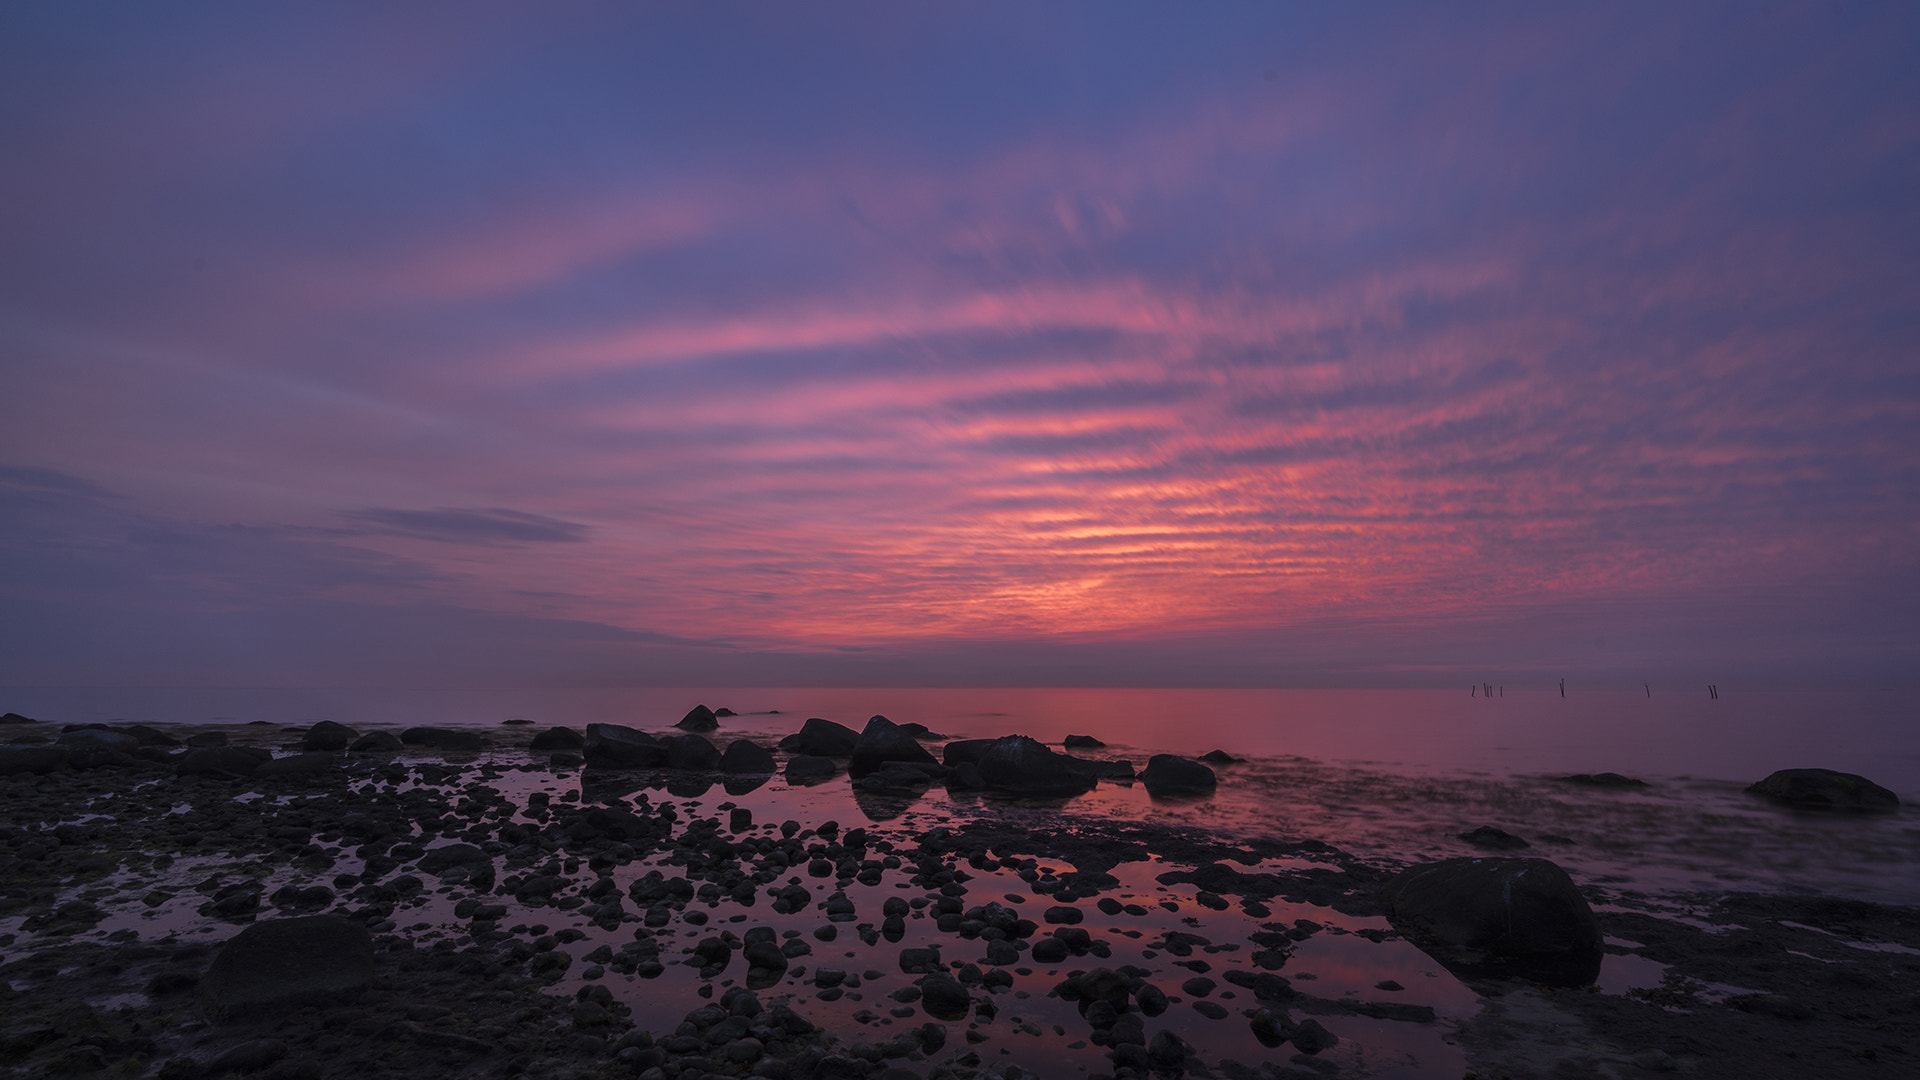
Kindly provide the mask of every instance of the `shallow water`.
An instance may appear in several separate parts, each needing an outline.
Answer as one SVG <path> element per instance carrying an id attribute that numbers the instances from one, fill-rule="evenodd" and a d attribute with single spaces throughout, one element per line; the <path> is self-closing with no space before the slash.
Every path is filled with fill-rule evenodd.
<path id="1" fill-rule="evenodd" d="M 508 717 L 577 727 L 601 719 L 664 732 L 694 700 L 758 713 L 726 719 L 714 738 L 779 739 L 816 714 L 856 726 L 877 711 L 961 738 L 1021 731 L 1054 742 L 1069 733 L 1097 735 L 1110 745 L 1095 755 L 1143 763 L 1150 753 L 1225 749 L 1247 760 L 1221 768 L 1221 789 L 1208 800 L 1157 802 L 1140 785 L 1108 784 L 1067 803 L 1011 801 L 934 789 L 916 800 L 856 798 L 844 779 L 805 789 L 774 778 L 748 790 L 700 781 L 649 785 L 690 820 L 750 807 L 757 829 L 832 819 L 899 843 L 930 827 L 976 817 L 1055 830 L 1087 816 L 1195 827 L 1217 836 L 1320 840 L 1380 864 L 1480 853 L 1457 835 L 1482 824 L 1507 829 L 1614 901 L 1684 914 L 1694 894 L 1731 890 L 1812 892 L 1908 904 L 1920 897 L 1920 818 L 1905 731 L 1888 711 L 1856 710 L 1850 738 L 1814 739 L 1811 699 L 1787 698 L 1741 713 L 1721 702 L 1636 707 L 1628 694 L 1582 701 L 1543 695 L 1457 701 L 1418 692 L 730 690 L 522 698 L 456 693 L 294 700 L 279 692 L 181 698 L 143 710 L 104 700 L 59 713 L 18 700 L 11 707 L 58 721 L 275 722 L 235 732 L 238 740 L 282 746 L 315 718 L 332 718 L 361 729 L 428 723 L 471 728 L 521 743 L 538 727 L 501 727 Z M 1105 894 L 1148 913 L 1108 917 L 1083 900 L 1087 929 L 1111 951 L 1050 966 L 1021 960 L 978 1049 L 1050 1076 L 1106 1071 L 1111 1066 L 1074 1006 L 1047 994 L 1071 970 L 1136 963 L 1173 997 L 1193 971 L 1152 946 L 1168 929 L 1203 935 L 1215 944 L 1190 958 L 1209 962 L 1227 1019 L 1211 1020 L 1182 1000 L 1148 1028 L 1172 1028 L 1210 1060 L 1269 1061 L 1239 1012 L 1256 1004 L 1220 976 L 1249 962 L 1248 934 L 1305 919 L 1324 927 L 1296 944 L 1282 974 L 1315 997 L 1431 1006 L 1440 1024 L 1321 1016 L 1342 1042 L 1320 1056 L 1348 1075 L 1387 1077 L 1459 1076 L 1466 1066 L 1449 1027 L 1478 1011 L 1477 995 L 1408 943 L 1358 935 L 1385 922 L 1274 900 L 1267 916 L 1202 907 L 1191 885 L 1160 885 L 1158 860 L 1114 867 L 1122 886 Z M 879 886 L 848 886 L 860 914 L 829 944 L 810 935 L 826 921 L 814 908 L 786 915 L 723 900 L 704 907 L 706 924 L 679 919 L 662 935 L 664 972 L 650 980 L 607 971 L 597 976 L 646 1028 L 667 1032 L 698 1002 L 703 980 L 674 953 L 720 930 L 764 926 L 805 935 L 815 950 L 762 997 L 791 994 L 802 1013 L 848 1038 L 878 1041 L 927 1017 L 893 1018 L 891 992 L 910 983 L 895 961 L 901 947 L 942 943 L 947 960 L 982 960 L 986 943 L 940 933 L 916 910 L 901 940 L 862 945 L 857 927 L 879 924 L 883 899 L 924 895 L 892 873 Z M 109 883 L 141 883 L 106 902 L 109 914 L 89 936 L 151 940 L 179 934 L 213 942 L 233 931 L 195 913 L 205 896 L 190 886 L 213 875 L 246 876 L 249 868 L 213 857 L 124 870 Z M 1771 768 L 1811 764 L 1861 771 L 1903 795 L 1900 813 L 1869 817 L 1810 815 L 1777 809 L 1741 790 Z M 503 770 L 487 782 L 522 810 L 535 790 L 565 801 L 597 801 L 607 792 L 581 789 L 580 771 L 544 768 L 545 755 L 505 748 L 470 757 Z M 587 982 L 587 953 L 631 942 L 630 927 L 606 930 L 569 911 L 523 907 L 511 900 L 501 927 L 578 927 L 583 938 L 560 946 L 576 960 L 556 991 L 568 995 Z M 466 921 L 453 916 L 454 889 L 432 882 L 393 917 L 416 940 L 464 940 Z M 1007 869 L 973 872 L 965 904 L 1000 900 L 1034 918 L 1054 902 Z M 1632 954 L 1608 956 L 1598 983 L 1609 994 L 1658 985 L 1664 967 Z M 809 973 L 822 965 L 878 974 L 834 1001 L 818 1000 Z M 1556 782 L 1555 774 L 1619 770 L 1650 781 L 1643 791 L 1603 791 Z M 349 850 L 323 875 L 281 869 L 266 885 L 321 883 L 358 868 Z M 642 860 L 615 872 L 621 888 L 656 864 Z M 150 907 L 138 898 L 156 884 L 178 891 Z M 1726 729 L 1743 724 L 1776 740 L 1736 739 Z M 832 883 L 800 873 L 798 879 L 823 900 Z M 949 1048 L 961 1046 L 964 1024 L 953 1024 Z M 577 866 L 569 876 L 588 883 L 594 872 Z"/>

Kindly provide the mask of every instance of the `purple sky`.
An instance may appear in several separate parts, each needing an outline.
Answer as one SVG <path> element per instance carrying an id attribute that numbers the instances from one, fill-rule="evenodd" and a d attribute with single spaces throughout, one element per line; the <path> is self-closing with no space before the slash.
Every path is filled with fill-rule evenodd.
<path id="1" fill-rule="evenodd" d="M 96 4 L 10 4 L 0 36 L 0 684 L 921 684 L 1410 685 L 1558 680 L 1913 685 L 1920 628 L 1920 9 L 1908 3 L 973 5 Z"/>

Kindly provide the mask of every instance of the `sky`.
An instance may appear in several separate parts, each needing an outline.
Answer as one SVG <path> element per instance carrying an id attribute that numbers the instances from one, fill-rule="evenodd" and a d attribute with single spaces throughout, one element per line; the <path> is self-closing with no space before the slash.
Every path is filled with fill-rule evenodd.
<path id="1" fill-rule="evenodd" d="M 0 685 L 1360 685 L 1773 682 L 1814 686 L 1920 685 L 1920 9 L 1908 3 L 1332 4 L 73 3 L 0 5 Z"/>

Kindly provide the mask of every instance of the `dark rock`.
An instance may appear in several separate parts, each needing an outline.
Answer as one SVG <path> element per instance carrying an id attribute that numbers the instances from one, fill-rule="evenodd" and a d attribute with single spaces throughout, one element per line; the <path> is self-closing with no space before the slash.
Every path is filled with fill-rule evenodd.
<path id="1" fill-rule="evenodd" d="M 1250 991 L 1258 1001 L 1287 1001 L 1296 995 L 1288 979 L 1281 976 L 1266 972 L 1251 972 L 1236 968 L 1228 970 L 1222 975 L 1226 982 Z"/>
<path id="2" fill-rule="evenodd" d="M 1073 759 L 1053 752 L 1040 742 L 1023 735 L 1009 735 L 994 741 L 975 763 L 988 790 L 1031 797 L 1068 797 L 1084 793 L 1095 786 L 1095 779 L 1091 774 L 1076 767 Z"/>
<path id="3" fill-rule="evenodd" d="M 474 845 L 463 843 L 455 843 L 429 849 L 418 860 L 416 865 L 420 872 L 437 876 L 457 866 L 486 864 L 491 867 L 491 857 Z"/>
<path id="4" fill-rule="evenodd" d="M 1603 953 L 1597 918 L 1566 873 L 1554 863 L 1540 858 L 1455 858 L 1407 868 L 1389 882 L 1383 895 L 1391 922 L 1411 941 L 1461 978 L 1518 977 L 1557 986 L 1588 986 L 1597 978 Z"/>
<path id="5" fill-rule="evenodd" d="M 217 1077 L 227 1073 L 254 1073 L 266 1068 L 286 1056 L 288 1049 L 286 1044 L 278 1040 L 255 1040 L 234 1046 L 217 1055 L 208 1062 L 206 1068 L 207 1075 Z"/>
<path id="6" fill-rule="evenodd" d="M 648 734 L 626 726 L 608 724 L 589 724 L 586 729 L 583 751 L 586 764 L 591 768 L 654 768 L 666 766 L 669 752 L 663 742 Z"/>
<path id="7" fill-rule="evenodd" d="M 1294 1026 L 1284 1010 L 1278 1013 L 1265 1009 L 1260 1009 L 1252 1015 L 1250 1025 L 1252 1032 L 1260 1043 L 1269 1049 L 1276 1048 L 1290 1040 L 1295 1032 Z"/>
<path id="8" fill-rule="evenodd" d="M 10 711 L 0 715 L 0 724 L 27 724 L 41 722 L 33 718 L 30 718 L 16 712 Z"/>
<path id="9" fill-rule="evenodd" d="M 1315 1020 L 1310 1018 L 1302 1022 L 1292 1035 L 1292 1042 L 1295 1048 L 1304 1054 L 1315 1055 L 1338 1044 L 1339 1038 Z"/>
<path id="10" fill-rule="evenodd" d="M 373 731 L 358 738 L 348 748 L 350 752 L 396 752 L 402 749 L 403 745 L 398 737 L 388 731 Z"/>
<path id="11" fill-rule="evenodd" d="M 423 746 L 432 749 L 460 752 L 485 750 L 489 742 L 477 732 L 427 726 L 419 726 L 403 730 L 400 737 L 403 744 Z"/>
<path id="12" fill-rule="evenodd" d="M 1210 995 L 1217 985 L 1213 979 L 1202 976 L 1194 976 L 1183 981 L 1181 985 L 1182 993 L 1192 997 L 1200 998 Z"/>
<path id="13" fill-rule="evenodd" d="M 1240 763 L 1243 759 L 1234 756 L 1216 748 L 1201 756 L 1199 761 L 1212 765 L 1224 765 Z"/>
<path id="14" fill-rule="evenodd" d="M 221 747 L 228 745 L 228 736 L 223 732 L 215 731 L 198 733 L 190 736 L 185 740 L 185 745 L 192 748 Z"/>
<path id="15" fill-rule="evenodd" d="M 1055 905 L 1047 908 L 1043 915 L 1043 920 L 1049 924 L 1078 924 L 1083 920 L 1084 914 L 1079 908 L 1068 905 Z"/>
<path id="16" fill-rule="evenodd" d="M 142 747 L 154 747 L 173 748 L 183 745 L 182 741 L 165 732 L 147 725 L 137 724 L 129 724 L 119 729 L 125 733 L 134 736 Z"/>
<path id="17" fill-rule="evenodd" d="M 68 747 L 76 753 L 94 749 L 110 751 L 121 754 L 131 754 L 141 746 L 138 737 L 121 732 L 102 728 L 88 728 L 64 732 L 56 738 L 55 744 Z"/>
<path id="18" fill-rule="evenodd" d="M 791 754 L 827 757 L 847 757 L 852 755 L 860 734 L 846 726 L 821 718 L 808 718 L 799 731 L 780 740 L 778 748 Z"/>
<path id="19" fill-rule="evenodd" d="M 282 777 L 297 777 L 323 775 L 337 769 L 337 760 L 332 753 L 315 752 L 298 754 L 262 762 L 252 771 L 251 778 L 260 779 Z"/>
<path id="20" fill-rule="evenodd" d="M 838 767 L 831 758 L 822 756 L 801 755 L 789 758 L 784 775 L 789 784 L 797 786 L 806 786 L 823 782 L 831 779 L 838 774 Z"/>
<path id="21" fill-rule="evenodd" d="M 1770 993 L 1737 995 L 1727 999 L 1726 1004 L 1747 1013 L 1786 1020 L 1806 1020 L 1813 1016 L 1812 1010 L 1805 1005 L 1783 995 Z"/>
<path id="22" fill-rule="evenodd" d="M 223 945 L 199 985 L 199 995 L 209 1015 L 218 1022 L 305 1005 L 330 1006 L 353 1000 L 368 988 L 374 972 L 372 937 L 365 926 L 330 914 L 253 923 Z"/>
<path id="23" fill-rule="evenodd" d="M 1154 1035 L 1147 1048 L 1148 1060 L 1156 1070 L 1173 1071 L 1182 1069 L 1191 1051 L 1191 1047 L 1174 1032 L 1163 1029 Z"/>
<path id="24" fill-rule="evenodd" d="M 921 769 L 895 762 L 853 780 L 853 790 L 870 794 L 913 797 L 923 793 L 931 786 L 932 778 Z"/>
<path id="25" fill-rule="evenodd" d="M 351 728 L 330 720 L 321 720 L 314 723 L 305 734 L 302 741 L 302 749 L 311 752 L 339 752 L 347 749 L 357 737 L 357 733 Z"/>
<path id="26" fill-rule="evenodd" d="M 1531 844 L 1523 838 L 1491 826 L 1482 826 L 1470 831 L 1458 834 L 1458 838 L 1477 847 L 1489 850 L 1517 850 L 1530 848 Z"/>
<path id="27" fill-rule="evenodd" d="M 944 969 L 938 948 L 907 948 L 900 951 L 899 961 L 901 972 L 909 974 L 938 974 Z"/>
<path id="28" fill-rule="evenodd" d="M 1749 787 L 1747 791 L 1795 808 L 1855 812 L 1887 812 L 1899 809 L 1899 800 L 1894 793 L 1858 775 L 1818 768 L 1779 770 Z"/>
<path id="29" fill-rule="evenodd" d="M 675 736 L 671 736 L 662 741 L 666 749 L 668 767 L 676 769 L 685 770 L 712 771 L 720 768 L 723 753 L 711 742 L 697 733 Z"/>
<path id="30" fill-rule="evenodd" d="M 1042 938 L 1035 942 L 1030 951 L 1031 959 L 1038 964 L 1057 964 L 1065 961 L 1071 953 L 1065 942 L 1057 938 Z"/>
<path id="31" fill-rule="evenodd" d="M 0 775 L 9 775 L 22 772 L 40 774 L 69 768 L 71 751 L 67 746 L 13 746 L 0 746 Z"/>
<path id="32" fill-rule="evenodd" d="M 674 727 L 691 732 L 707 732 L 716 730 L 719 725 L 715 713 L 703 703 L 692 708 Z"/>
<path id="33" fill-rule="evenodd" d="M 1597 774 L 1573 774 L 1554 778 L 1560 782 L 1592 787 L 1619 789 L 1643 788 L 1648 786 L 1645 781 L 1629 777 L 1613 772 L 1605 772 Z"/>
<path id="34" fill-rule="evenodd" d="M 1068 755 L 1067 759 L 1073 767 L 1098 779 L 1116 781 L 1121 780 L 1130 781 L 1138 778 L 1132 764 L 1126 760 L 1114 761 L 1091 759 Z"/>
<path id="35" fill-rule="evenodd" d="M 266 760 L 270 760 L 270 752 L 265 759 L 251 748 L 229 747 L 213 747 L 190 750 L 182 756 L 176 766 L 178 775 L 205 775 L 235 777 L 249 777 Z"/>
<path id="36" fill-rule="evenodd" d="M 943 763 L 949 767 L 957 767 L 963 764 L 977 765 L 981 758 L 998 740 L 994 739 L 963 739 L 950 742 L 943 749 Z"/>
<path id="37" fill-rule="evenodd" d="M 1191 759 L 1175 755 L 1161 754 L 1150 757 L 1146 770 L 1141 772 L 1140 778 L 1152 796 L 1161 797 L 1211 794 L 1217 787 L 1217 778 L 1212 769 Z"/>
<path id="38" fill-rule="evenodd" d="M 586 744 L 584 736 L 579 732 L 565 726 L 554 726 L 536 734 L 529 743 L 529 749 L 533 751 L 582 750 Z"/>
<path id="39" fill-rule="evenodd" d="M 965 1018 L 971 1003 L 970 995 L 965 987 L 949 976 L 942 974 L 926 976 L 919 984 L 922 992 L 921 1006 L 934 1020 L 955 1021 Z"/>
<path id="40" fill-rule="evenodd" d="M 1084 735 L 1070 735 L 1063 740 L 1063 747 L 1069 749 L 1098 749 L 1103 748 L 1107 745 L 1095 737 Z"/>
<path id="41" fill-rule="evenodd" d="M 938 764 L 929 752 L 911 736 L 885 717 L 877 715 L 872 718 L 860 735 L 853 750 L 848 768 L 849 775 L 856 779 L 876 771 L 891 762 Z"/>
<path id="42" fill-rule="evenodd" d="M 721 758 L 720 767 L 723 772 L 730 774 L 749 774 L 772 773 L 778 768 L 771 751 L 748 740 L 734 740 L 727 747 Z"/>
<path id="43" fill-rule="evenodd" d="M 1143 983 L 1135 993 L 1135 999 L 1142 1013 L 1149 1017 L 1158 1016 L 1165 1012 L 1170 1005 L 1165 993 L 1152 983 Z"/>

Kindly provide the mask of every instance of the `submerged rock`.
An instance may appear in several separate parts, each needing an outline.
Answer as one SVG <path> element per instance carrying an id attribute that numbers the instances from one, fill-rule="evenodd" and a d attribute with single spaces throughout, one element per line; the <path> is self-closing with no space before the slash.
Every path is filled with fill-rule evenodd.
<path id="1" fill-rule="evenodd" d="M 860 734 L 846 726 L 821 718 L 809 718 L 804 723 L 800 731 L 779 740 L 778 748 L 792 754 L 825 757 L 847 757 L 852 755 Z"/>
<path id="2" fill-rule="evenodd" d="M 1207 766 L 1188 758 L 1167 754 L 1159 754 L 1151 757 L 1145 770 L 1140 773 L 1140 778 L 1152 796 L 1174 796 L 1211 794 L 1217 787 L 1217 775 Z"/>
<path id="3" fill-rule="evenodd" d="M 715 713 L 703 704 L 694 707 L 674 726 L 682 730 L 692 732 L 706 732 L 716 730 L 719 725 Z"/>
<path id="4" fill-rule="evenodd" d="M 938 764 L 929 752 L 916 741 L 912 735 L 902 730 L 885 716 L 877 715 L 871 718 L 859 737 L 853 750 L 848 768 L 849 775 L 856 779 L 878 770 L 890 762 Z"/>
<path id="5" fill-rule="evenodd" d="M 1525 839 L 1492 826 L 1481 826 L 1475 829 L 1459 834 L 1458 838 L 1475 846 L 1490 850 L 1517 850 L 1530 848 L 1531 844 Z"/>
<path id="6" fill-rule="evenodd" d="M 1413 943 L 1462 978 L 1520 977 L 1552 986 L 1588 986 L 1598 975 L 1603 954 L 1601 935 L 1594 913 L 1563 869 L 1545 859 L 1485 857 L 1452 859 L 1410 867 L 1388 882 L 1384 895 L 1390 921 Z"/>
<path id="7" fill-rule="evenodd" d="M 239 932 L 223 946 L 197 987 L 207 1013 L 218 1022 L 307 1005 L 328 1006 L 350 1001 L 368 989 L 373 976 L 374 956 L 371 935 L 365 926 L 330 914 L 257 922 Z"/>
<path id="8" fill-rule="evenodd" d="M 1898 810 L 1900 803 L 1895 793 L 1855 774 L 1815 768 L 1779 770 L 1747 788 L 1748 792 L 1761 795 L 1779 803 L 1805 809 L 1864 812 L 1881 812 Z"/>

